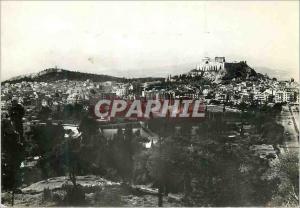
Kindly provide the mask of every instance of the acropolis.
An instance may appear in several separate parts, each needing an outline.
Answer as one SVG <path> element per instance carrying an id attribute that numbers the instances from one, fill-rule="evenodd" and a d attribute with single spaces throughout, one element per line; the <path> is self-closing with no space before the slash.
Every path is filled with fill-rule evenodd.
<path id="1" fill-rule="evenodd" d="M 201 72 L 212 71 L 217 71 L 215 72 L 225 69 L 225 57 L 216 57 L 213 59 L 212 59 L 209 57 L 203 57 L 201 63 L 199 64 L 197 64 L 195 69 L 191 70 L 190 74 L 195 75 Z"/>

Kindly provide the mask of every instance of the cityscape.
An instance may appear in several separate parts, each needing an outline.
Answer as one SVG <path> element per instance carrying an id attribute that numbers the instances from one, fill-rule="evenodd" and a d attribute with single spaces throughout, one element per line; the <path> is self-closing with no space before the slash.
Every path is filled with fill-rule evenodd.
<path id="1" fill-rule="evenodd" d="M 299 89 L 299 1 L 204 1 L 0 1 L 1 25 L 1 181 L 1 206 L 6 207 L 299 207 Z"/>
<path id="2" fill-rule="evenodd" d="M 276 200 L 285 200 L 270 192 L 267 196 L 257 195 L 264 188 L 252 184 L 261 183 L 266 188 L 274 187 L 279 192 L 284 182 L 279 182 L 283 176 L 273 170 L 279 167 L 284 160 L 294 159 L 299 147 L 299 83 L 292 78 L 288 80 L 278 80 L 255 71 L 244 61 L 229 63 L 225 61 L 225 57 L 204 57 L 196 67 L 183 74 L 169 75 L 165 78 L 128 79 L 124 78 L 108 77 L 101 81 L 85 79 L 89 74 L 68 71 L 57 67 L 44 70 L 40 73 L 21 76 L 6 81 L 1 84 L 2 142 L 2 181 L 18 182 L 17 191 L 14 195 L 16 205 L 35 206 L 67 205 L 118 206 L 221 206 L 250 205 L 261 206 L 267 203 L 278 205 Z M 102 117 L 95 117 L 94 112 L 96 103 L 102 99 L 132 101 L 139 99 L 146 100 L 201 100 L 204 115 L 201 119 L 180 118 L 177 113 L 172 120 L 151 115 L 151 118 L 141 120 L 134 117 L 127 118 L 123 115 Z M 225 193 L 220 193 L 220 199 L 215 198 L 216 193 L 206 196 L 203 190 L 210 191 L 227 181 L 234 182 L 223 174 L 205 176 L 203 170 L 207 168 L 205 164 L 220 166 L 221 161 L 231 166 L 232 160 L 236 169 L 231 172 L 241 178 L 239 183 L 244 183 L 244 177 L 254 181 L 248 187 L 253 193 L 244 192 L 246 199 L 237 197 L 232 201 L 222 201 Z M 21 148 L 17 181 L 11 178 L 9 164 L 9 148 Z M 58 190 L 70 186 L 68 180 L 81 187 L 79 193 L 67 192 L 66 196 Z M 9 143 L 5 138 L 18 137 L 20 141 L 16 144 Z M 24 200 L 18 197 L 34 193 L 38 199 L 34 200 L 32 196 Z M 202 187 L 202 180 L 211 180 L 207 187 Z M 298 196 L 299 189 L 295 189 L 292 196 Z M 211 175 L 217 168 L 210 167 L 209 171 Z M 291 181 L 291 186 L 297 187 L 297 181 Z M 174 155 L 173 151 L 181 151 L 182 155 Z M 202 161 L 203 165 L 197 168 L 197 161 Z M 11 184 L 1 183 L 9 189 Z M 95 189 L 95 193 L 88 191 L 91 187 Z M 99 185 L 95 185 L 94 181 L 101 181 Z M 291 199 L 287 203 L 298 203 Z M 176 175 L 169 175 L 171 170 Z M 262 170 L 256 173 L 256 168 Z M 111 197 L 118 197 L 114 201 Z M 15 129 L 12 133 L 9 129 Z"/>

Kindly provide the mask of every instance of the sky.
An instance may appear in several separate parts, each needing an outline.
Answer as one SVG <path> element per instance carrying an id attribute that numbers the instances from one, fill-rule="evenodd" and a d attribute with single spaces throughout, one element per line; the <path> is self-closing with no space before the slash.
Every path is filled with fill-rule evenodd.
<path id="1" fill-rule="evenodd" d="M 55 67 L 85 72 L 118 76 L 133 77 L 164 76 L 186 72 L 193 68 L 205 56 L 213 57 L 218 56 L 225 56 L 227 61 L 237 61 L 246 60 L 248 64 L 259 72 L 259 67 L 266 67 L 274 71 L 299 80 L 299 1 L 215 1 L 211 2 L 199 1 L 184 2 L 158 1 L 107 2 L 101 1 L 69 1 L 1 1 L 1 81 L 5 80 L 14 76 L 37 72 L 48 68 Z"/>

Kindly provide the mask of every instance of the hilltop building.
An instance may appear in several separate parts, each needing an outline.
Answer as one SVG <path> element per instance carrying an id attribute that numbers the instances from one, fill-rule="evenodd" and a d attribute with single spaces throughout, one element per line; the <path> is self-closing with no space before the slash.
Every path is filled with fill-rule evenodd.
<path id="1" fill-rule="evenodd" d="M 201 63 L 197 65 L 195 69 L 191 70 L 190 73 L 192 75 L 197 75 L 203 72 L 212 71 L 219 72 L 217 71 L 224 70 L 225 68 L 225 57 L 216 57 L 213 59 L 212 59 L 209 57 L 204 57 L 201 62 Z"/>

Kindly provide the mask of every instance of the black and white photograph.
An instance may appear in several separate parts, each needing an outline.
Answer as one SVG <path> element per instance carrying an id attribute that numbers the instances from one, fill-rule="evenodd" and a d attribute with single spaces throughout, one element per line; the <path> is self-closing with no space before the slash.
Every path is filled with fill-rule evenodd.
<path id="1" fill-rule="evenodd" d="M 1 207 L 299 207 L 299 1 L 102 1 L 16 1 L 0 0 L 1 46 Z"/>

